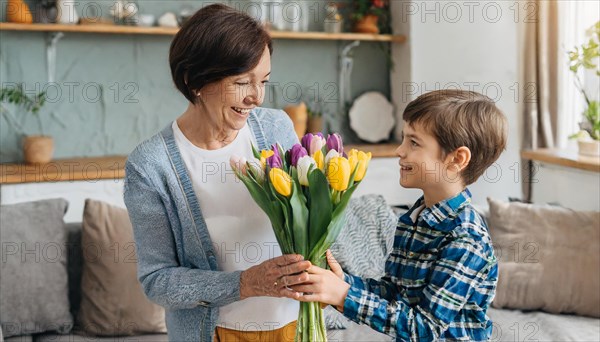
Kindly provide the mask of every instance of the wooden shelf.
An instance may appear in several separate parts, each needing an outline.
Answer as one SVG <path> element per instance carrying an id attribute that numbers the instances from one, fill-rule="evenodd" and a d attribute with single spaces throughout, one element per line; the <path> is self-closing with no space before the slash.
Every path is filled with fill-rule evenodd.
<path id="1" fill-rule="evenodd" d="M 46 164 L 20 164 L 16 163 L 0 164 L 0 184 L 12 184 L 69 181 L 95 181 L 105 179 L 120 179 L 124 178 L 125 174 L 124 168 L 127 156 L 107 156 L 105 157 L 73 158 L 56 160 Z M 358 145 L 346 145 L 345 150 L 349 150 L 353 148 L 372 153 L 374 158 L 383 158 L 396 157 L 394 152 L 398 145 L 396 144 L 362 144 Z"/>
<path id="2" fill-rule="evenodd" d="M 109 34 L 136 35 L 165 35 L 170 36 L 174 35 L 178 32 L 179 28 L 151 27 L 125 26 L 113 25 L 75 25 L 53 24 L 28 24 L 6 23 L 0 23 L 0 31 L 15 31 L 46 32 L 71 32 L 86 33 Z M 299 32 L 277 31 L 270 31 L 271 37 L 275 39 L 317 40 L 348 40 L 373 41 L 402 43 L 406 41 L 406 37 L 402 35 L 387 35 L 352 33 L 342 33 L 336 34 L 321 32 Z"/>
<path id="3" fill-rule="evenodd" d="M 350 144 L 344 146 L 344 151 L 348 151 L 351 149 L 357 149 L 366 152 L 372 152 L 372 158 L 392 158 L 397 157 L 395 151 L 398 147 L 399 143 L 393 144 L 395 143 L 387 143 L 383 144 Z"/>
<path id="4" fill-rule="evenodd" d="M 600 172 L 600 157 L 591 157 L 579 155 L 576 150 L 546 149 L 538 149 L 536 150 L 527 150 L 521 151 L 521 157 L 525 159 L 567 167 L 596 172 Z"/>
<path id="5" fill-rule="evenodd" d="M 64 159 L 56 160 L 46 164 L 0 164 L 0 184 L 9 184 L 51 182 L 70 181 L 95 181 L 103 179 L 119 179 L 124 178 L 125 174 L 124 168 L 127 156 L 108 156 L 106 157 L 84 158 Z"/>

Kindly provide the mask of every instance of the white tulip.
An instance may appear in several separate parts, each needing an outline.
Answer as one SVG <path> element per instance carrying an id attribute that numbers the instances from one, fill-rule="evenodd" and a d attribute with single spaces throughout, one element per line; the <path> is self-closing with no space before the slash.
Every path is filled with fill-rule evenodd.
<path id="1" fill-rule="evenodd" d="M 316 167 L 316 163 L 314 159 L 312 157 L 308 156 L 304 156 L 299 159 L 297 164 L 298 178 L 301 185 L 305 186 L 309 186 L 308 175 L 311 168 L 311 164 L 315 169 Z"/>
<path id="2" fill-rule="evenodd" d="M 309 154 L 312 156 L 317 152 L 315 151 L 321 150 L 322 148 L 326 143 L 325 139 L 324 139 L 317 135 L 315 135 L 311 141 Z"/>
<path id="3" fill-rule="evenodd" d="M 335 157 L 339 157 L 341 155 L 336 151 L 337 150 L 331 149 L 327 154 L 325 158 L 325 165 L 328 165 L 330 160 Z"/>
<path id="4" fill-rule="evenodd" d="M 248 173 L 254 176 L 256 180 L 259 184 L 263 184 L 264 183 L 265 175 L 265 169 L 264 167 L 259 160 L 255 159 L 251 159 L 253 160 L 248 161 L 247 166 Z"/>

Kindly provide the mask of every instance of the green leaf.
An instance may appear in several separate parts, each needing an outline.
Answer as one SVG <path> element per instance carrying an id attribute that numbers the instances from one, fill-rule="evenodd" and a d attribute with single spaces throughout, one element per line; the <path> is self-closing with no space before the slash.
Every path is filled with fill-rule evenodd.
<path id="1" fill-rule="evenodd" d="M 291 244 L 288 238 L 288 233 L 285 229 L 284 224 L 284 219 L 282 209 L 277 201 L 271 199 L 267 191 L 259 184 L 251 178 L 243 175 L 239 175 L 236 171 L 236 174 L 240 180 L 244 183 L 253 199 L 262 210 L 266 213 L 270 220 L 277 240 L 281 249 L 287 253 L 290 253 Z"/>
<path id="2" fill-rule="evenodd" d="M 15 86 L 7 86 L 0 88 L 0 101 L 5 102 L 16 105 L 22 108 L 26 112 L 34 114 L 38 113 L 41 108 L 44 104 L 46 99 L 46 92 L 41 92 L 32 96 L 28 96 L 25 91 L 22 83 Z"/>
<path id="3" fill-rule="evenodd" d="M 309 182 L 309 188 L 311 201 L 309 215 L 309 251 L 313 251 L 319 240 L 321 240 L 327 232 L 327 228 L 331 222 L 333 207 L 330 199 L 329 186 L 327 180 L 321 171 L 315 168 L 308 176 Z"/>
<path id="4" fill-rule="evenodd" d="M 273 216 L 271 212 L 272 210 L 270 203 L 271 201 L 266 191 L 253 179 L 249 177 L 242 175 L 238 175 L 238 177 L 244 184 L 248 190 L 251 196 L 254 200 L 259 206 L 270 218 Z M 237 170 L 236 173 L 237 176 Z"/>
<path id="5" fill-rule="evenodd" d="M 269 179 L 267 180 L 266 185 L 268 188 L 271 195 L 272 201 L 272 205 L 278 208 L 282 216 L 281 222 L 281 228 L 284 233 L 281 239 L 284 240 L 284 243 L 280 242 L 280 246 L 284 254 L 294 253 L 294 243 L 293 239 L 294 237 L 292 232 L 290 218 L 291 220 L 291 209 L 289 206 L 287 199 L 277 193 Z"/>
<path id="6" fill-rule="evenodd" d="M 252 145 L 252 150 L 253 154 L 256 159 L 260 160 L 260 153 L 256 148 L 252 142 L 251 147 Z"/>
<path id="7" fill-rule="evenodd" d="M 306 206 L 306 201 L 300 190 L 300 185 L 298 181 L 296 168 L 292 168 L 293 187 L 292 194 L 290 198 L 290 205 L 292 213 L 292 227 L 295 252 L 304 256 L 305 258 L 308 257 L 308 229 L 307 225 L 309 222 L 309 214 L 308 209 Z"/>
<path id="8" fill-rule="evenodd" d="M 341 199 L 339 204 L 333 212 L 331 222 L 328 227 L 326 232 L 311 251 L 309 256 L 309 260 L 317 259 L 321 257 L 325 254 L 326 250 L 330 248 L 334 241 L 336 240 L 344 226 L 345 220 L 344 212 L 353 193 L 356 189 L 359 183 L 357 183 L 345 191 Z"/>

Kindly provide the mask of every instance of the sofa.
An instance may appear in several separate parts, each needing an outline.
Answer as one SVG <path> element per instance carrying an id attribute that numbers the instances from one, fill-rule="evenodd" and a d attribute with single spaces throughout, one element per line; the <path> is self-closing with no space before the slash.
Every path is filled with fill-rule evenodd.
<path id="1" fill-rule="evenodd" d="M 65 324 L 45 325 L 38 320 L 32 327 L 10 320 L 12 310 L 20 310 L 19 303 L 32 302 L 50 302 L 54 299 L 42 294 L 23 299 L 14 298 L 14 282 L 11 289 L 7 286 L 11 277 L 36 279 L 37 274 L 5 273 L 11 258 L 19 254 L 8 248 L 17 244 L 19 238 L 33 239 L 22 235 L 26 229 L 33 230 L 37 228 L 19 226 L 19 222 L 26 221 L 30 223 L 56 221 L 59 226 L 68 205 L 65 200 L 50 200 L 50 204 L 44 201 L 2 206 L 0 213 L 2 220 L 0 239 L 3 246 L 3 254 L 0 297 L 0 317 L 5 338 L 0 334 L 0 340 L 17 341 L 168 341 L 164 331 L 157 333 L 151 330 L 160 331 L 165 328 L 155 323 L 152 327 L 122 334 L 100 331 L 91 331 L 81 325 L 82 281 L 86 260 L 82 243 L 82 230 L 90 216 L 85 211 L 81 222 L 62 224 L 64 236 L 67 254 L 63 265 L 54 259 L 46 267 L 64 268 L 65 275 L 64 297 L 68 299 L 68 315 L 63 315 Z M 367 195 L 352 200 L 348 208 L 347 226 L 332 249 L 338 260 L 347 271 L 369 277 L 382 276 L 384 259 L 391 248 L 396 216 L 408 210 L 406 206 L 390 208 L 381 196 Z M 541 308 L 551 312 L 544 312 L 539 309 L 519 308 L 520 303 L 511 303 L 512 296 L 503 295 L 499 297 L 503 302 L 488 310 L 494 325 L 492 341 L 600 341 L 600 319 L 591 315 L 564 314 L 543 302 Z M 351 322 L 329 307 L 326 311 L 329 341 L 392 341 L 391 337 L 375 332 L 368 327 Z M 513 204 L 491 202 L 489 206 L 494 208 L 492 215 L 497 215 L 500 207 L 509 211 L 516 211 Z M 100 215 L 111 215 L 111 210 L 121 210 L 96 201 Z M 60 311 L 55 307 L 43 308 L 51 314 Z M 49 209 L 37 209 L 45 206 L 56 213 L 53 217 L 44 211 Z M 594 213 L 581 219 L 584 225 L 589 217 L 595 218 Z M 489 210 L 482 207 L 481 212 L 489 217 Z M 546 286 L 560 288 L 559 284 L 546 284 Z M 61 234 L 58 229 L 49 239 Z M 93 201 L 85 204 L 87 212 Z M 40 313 L 35 310 L 29 313 L 36 316 Z M 521 300 L 533 308 L 528 300 Z M 46 288 L 41 280 L 41 290 Z M 501 216 L 510 216 L 500 211 Z M 593 276 L 598 276 L 598 267 Z M 592 312 L 595 308 L 595 302 L 591 307 Z M 592 266 L 598 260 L 593 258 Z M 43 217 L 36 220 L 38 214 Z M 54 276 L 61 272 L 55 271 Z"/>

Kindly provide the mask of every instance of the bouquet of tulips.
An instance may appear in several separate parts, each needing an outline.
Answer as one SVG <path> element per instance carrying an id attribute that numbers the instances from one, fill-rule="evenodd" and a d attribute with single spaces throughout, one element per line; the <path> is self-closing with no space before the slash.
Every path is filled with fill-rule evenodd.
<path id="1" fill-rule="evenodd" d="M 231 163 L 237 177 L 244 183 L 254 200 L 269 217 L 279 245 L 284 254 L 300 254 L 316 266 L 327 267 L 325 256 L 326 251 L 336 239 L 344 225 L 344 211 L 352 194 L 365 175 L 372 154 L 353 149 L 345 154 L 341 137 L 337 134 L 330 134 L 326 140 L 322 134 L 306 134 L 301 140 L 301 144 L 296 144 L 286 152 L 277 144 L 270 150 L 257 151 L 253 146 L 254 161 L 248 161 L 243 158 L 231 157 Z M 309 303 L 301 302 L 296 334 L 296 341 L 327 341 L 323 312 L 319 303 Z"/>

